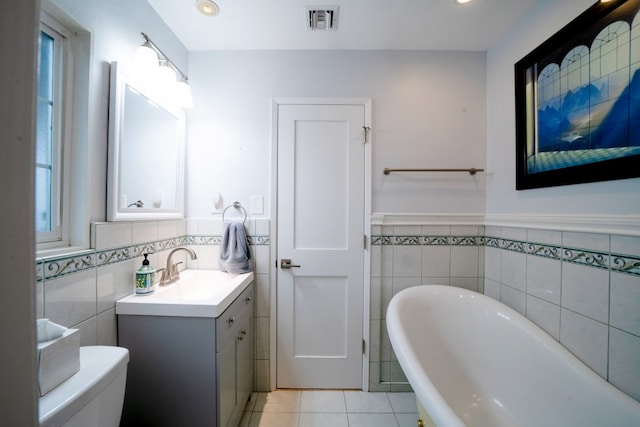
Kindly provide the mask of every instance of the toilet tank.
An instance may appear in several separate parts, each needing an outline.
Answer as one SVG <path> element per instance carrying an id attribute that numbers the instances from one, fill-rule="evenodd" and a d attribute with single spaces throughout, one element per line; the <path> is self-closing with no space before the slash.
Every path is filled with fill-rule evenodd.
<path id="1" fill-rule="evenodd" d="M 125 348 L 110 346 L 89 346 L 80 348 L 80 371 L 39 399 L 39 426 L 44 427 L 117 427 L 120 421 L 125 390 L 127 366 L 129 359 L 129 352 Z"/>

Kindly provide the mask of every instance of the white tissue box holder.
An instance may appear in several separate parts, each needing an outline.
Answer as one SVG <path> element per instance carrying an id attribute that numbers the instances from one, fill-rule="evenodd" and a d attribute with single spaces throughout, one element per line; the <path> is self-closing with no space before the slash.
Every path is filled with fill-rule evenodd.
<path id="1" fill-rule="evenodd" d="M 79 371 L 80 367 L 79 355 L 80 339 L 80 335 L 77 329 L 67 329 L 62 336 L 52 340 L 43 342 L 37 344 L 38 375 L 39 385 L 39 395 L 43 396 L 51 390 Z"/>

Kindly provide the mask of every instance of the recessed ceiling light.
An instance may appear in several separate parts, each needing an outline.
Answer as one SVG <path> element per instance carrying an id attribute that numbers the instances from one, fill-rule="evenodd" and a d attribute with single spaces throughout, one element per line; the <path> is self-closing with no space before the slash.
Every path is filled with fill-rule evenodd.
<path id="1" fill-rule="evenodd" d="M 454 0 L 454 3 L 459 4 L 464 4 L 469 3 L 473 0 Z"/>
<path id="2" fill-rule="evenodd" d="M 196 5 L 197 9 L 203 14 L 207 16 L 214 16 L 218 15 L 220 10 L 217 4 L 211 0 L 197 0 Z"/>

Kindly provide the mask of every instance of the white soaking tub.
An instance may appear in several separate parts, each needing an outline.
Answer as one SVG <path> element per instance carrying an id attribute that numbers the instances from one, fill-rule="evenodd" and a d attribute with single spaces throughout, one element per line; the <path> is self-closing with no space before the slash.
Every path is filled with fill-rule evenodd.
<path id="1" fill-rule="evenodd" d="M 428 414 L 427 425 L 433 423 L 440 427 L 479 426 L 495 427 L 586 426 L 640 426 L 640 403 L 609 384 L 545 332 L 516 311 L 497 301 L 475 292 L 449 286 L 427 285 L 405 289 L 393 297 L 388 308 L 386 321 L 391 342 L 400 363 L 419 400 Z"/>

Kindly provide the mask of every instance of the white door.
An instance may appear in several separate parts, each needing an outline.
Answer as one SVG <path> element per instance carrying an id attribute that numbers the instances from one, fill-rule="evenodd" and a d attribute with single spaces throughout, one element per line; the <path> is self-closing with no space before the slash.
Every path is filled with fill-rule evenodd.
<path id="1" fill-rule="evenodd" d="M 277 153 L 278 171 L 277 234 L 277 388 L 362 388 L 362 361 L 364 269 L 364 237 L 365 105 L 278 105 Z M 293 265 L 288 268 L 286 259 Z"/>

